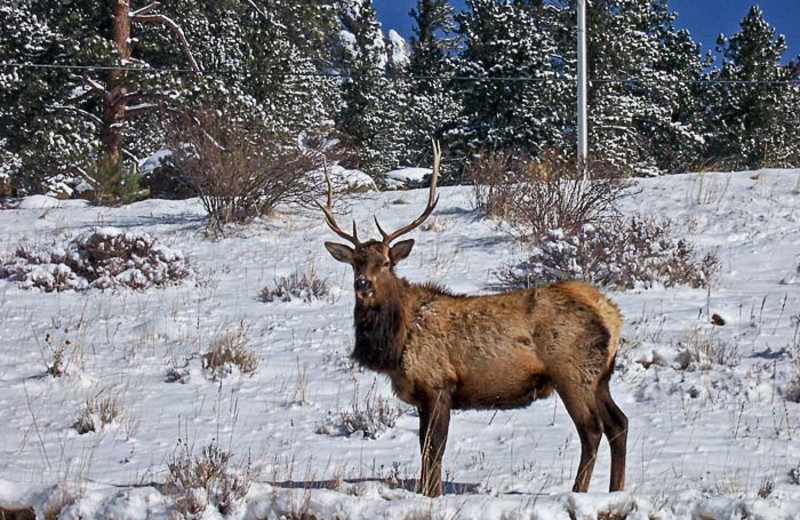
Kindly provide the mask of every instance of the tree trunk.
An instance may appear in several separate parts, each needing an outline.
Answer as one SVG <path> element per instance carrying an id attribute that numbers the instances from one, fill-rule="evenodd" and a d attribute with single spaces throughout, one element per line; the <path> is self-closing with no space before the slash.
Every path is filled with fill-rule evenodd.
<path id="1" fill-rule="evenodd" d="M 101 139 L 104 158 L 109 163 L 119 160 L 122 149 L 122 128 L 125 120 L 126 98 L 128 91 L 126 72 L 121 70 L 109 70 L 107 76 L 106 93 L 104 100 L 101 135 Z M 119 65 L 123 66 L 127 64 L 131 56 L 130 34 L 131 30 L 130 15 L 130 0 L 117 0 L 113 3 L 112 24 L 112 36 L 119 53 Z"/>

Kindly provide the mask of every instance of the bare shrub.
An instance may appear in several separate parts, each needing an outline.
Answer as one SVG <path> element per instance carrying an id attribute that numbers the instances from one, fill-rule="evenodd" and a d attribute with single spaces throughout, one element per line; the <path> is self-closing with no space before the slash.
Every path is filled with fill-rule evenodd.
<path id="1" fill-rule="evenodd" d="M 499 152 L 483 151 L 466 165 L 463 178 L 473 186 L 473 205 L 485 215 L 505 219 L 510 213 L 513 200 L 511 191 L 508 187 L 521 177 L 524 169 L 523 161 L 515 160 L 513 154 L 507 151 Z"/>
<path id="2" fill-rule="evenodd" d="M 42 362 L 45 367 L 45 374 L 54 377 L 60 377 L 72 372 L 73 365 L 81 363 L 86 332 L 85 327 L 85 316 L 83 312 L 75 325 L 55 326 L 46 332 L 43 341 L 40 341 L 38 334 L 33 335 L 39 349 Z"/>
<path id="3" fill-rule="evenodd" d="M 267 215 L 280 203 L 301 198 L 309 192 L 306 173 L 321 165 L 321 156 L 317 151 L 301 148 L 295 143 L 287 143 L 255 118 L 238 114 L 222 114 L 217 110 L 206 108 L 185 116 L 172 125 L 168 133 L 168 143 L 175 152 L 170 159 L 197 192 L 209 217 L 209 231 L 218 232 L 227 224 L 246 222 L 256 217 Z"/>
<path id="4" fill-rule="evenodd" d="M 715 254 L 709 253 L 698 259 L 692 245 L 685 240 L 672 238 L 670 221 L 658 221 L 644 218 L 632 217 L 624 222 L 595 225 L 586 225 L 572 234 L 559 230 L 552 230 L 532 240 L 534 253 L 521 264 L 500 270 L 494 274 L 503 285 L 514 288 L 562 280 L 577 279 L 616 289 L 628 289 L 636 287 L 649 287 L 657 283 L 667 286 L 686 285 L 693 287 L 709 287 L 720 268 L 720 262 Z"/>
<path id="5" fill-rule="evenodd" d="M 376 385 L 374 381 L 362 404 L 358 397 L 358 384 L 354 390 L 353 399 L 349 408 L 340 411 L 337 416 L 318 426 L 317 433 L 330 435 L 336 433 L 348 436 L 360 431 L 365 439 L 375 439 L 386 430 L 394 427 L 398 418 L 402 415 L 403 411 L 397 404 L 393 404 L 377 394 Z"/>
<path id="6" fill-rule="evenodd" d="M 191 448 L 186 442 L 179 440 L 175 451 L 168 461 L 168 472 L 165 484 L 166 490 L 174 495 L 174 507 L 181 518 L 190 519 L 201 518 L 208 505 L 214 505 L 221 515 L 228 515 L 234 512 L 237 506 L 249 491 L 253 478 L 249 456 L 245 463 L 239 467 L 232 467 L 233 454 L 220 448 L 216 440 L 203 447 L 199 454 L 193 454 Z"/>
<path id="7" fill-rule="evenodd" d="M 251 375 L 257 370 L 257 356 L 249 347 L 249 326 L 242 321 L 236 330 L 227 330 L 213 339 L 207 351 L 202 357 L 202 367 L 204 372 L 209 379 L 216 381 L 230 375 L 236 367 L 241 374 Z"/>
<path id="8" fill-rule="evenodd" d="M 0 267 L 0 278 L 8 278 L 19 283 L 24 288 L 38 288 L 47 292 L 70 290 L 82 291 L 92 288 L 105 289 L 119 287 L 125 287 L 140 290 L 177 284 L 190 275 L 190 270 L 181 253 L 158 244 L 156 238 L 146 233 L 126 232 L 110 226 L 83 233 L 72 240 L 64 247 L 58 245 L 44 246 L 19 245 L 13 258 Z"/>
<path id="9" fill-rule="evenodd" d="M 281 277 L 275 280 L 273 287 L 266 287 L 262 288 L 258 295 L 258 299 L 263 302 L 267 303 L 275 301 L 288 302 L 294 299 L 299 299 L 306 303 L 319 300 L 329 295 L 330 291 L 329 283 L 327 278 L 320 278 L 317 274 L 315 268 L 312 266 L 309 271 L 305 272 L 296 271 L 288 276 Z"/>
<path id="10" fill-rule="evenodd" d="M 123 405 L 121 396 L 117 394 L 111 394 L 108 389 L 102 389 L 95 394 L 87 398 L 79 414 L 78 418 L 73 426 L 77 433 L 82 435 L 91 432 L 95 432 L 118 419 L 122 415 Z"/>
<path id="11" fill-rule="evenodd" d="M 545 152 L 540 159 L 533 161 L 524 156 L 517 156 L 507 151 L 482 153 L 465 168 L 465 179 L 473 185 L 473 199 L 475 206 L 487 215 L 499 218 L 506 222 L 522 237 L 538 236 L 554 229 L 560 229 L 573 234 L 587 224 L 598 224 L 617 215 L 616 203 L 631 185 L 623 172 L 607 163 L 595 160 L 589 161 L 587 168 L 591 174 L 591 180 L 583 181 L 574 163 L 554 152 Z"/>

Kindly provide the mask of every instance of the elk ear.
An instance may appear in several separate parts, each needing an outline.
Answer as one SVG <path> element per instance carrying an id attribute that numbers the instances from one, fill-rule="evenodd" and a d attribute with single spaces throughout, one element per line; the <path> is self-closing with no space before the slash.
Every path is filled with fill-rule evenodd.
<path id="1" fill-rule="evenodd" d="M 414 245 L 415 241 L 413 239 L 410 239 L 399 242 L 390 248 L 390 257 L 393 264 L 396 264 L 400 261 L 408 257 Z"/>
<path id="2" fill-rule="evenodd" d="M 324 245 L 334 259 L 340 262 L 352 265 L 353 263 L 353 256 L 354 252 L 353 248 L 343 244 L 329 242 L 325 242 Z"/>

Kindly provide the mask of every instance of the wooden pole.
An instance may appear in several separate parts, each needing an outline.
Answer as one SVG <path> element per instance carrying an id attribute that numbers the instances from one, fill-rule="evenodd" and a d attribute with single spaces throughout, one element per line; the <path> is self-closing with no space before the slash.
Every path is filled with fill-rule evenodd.
<path id="1" fill-rule="evenodd" d="M 586 42 L 586 0 L 577 0 L 577 33 L 578 37 L 577 48 L 577 65 L 578 83 L 577 87 L 578 105 L 578 126 L 577 130 L 578 134 L 577 166 L 580 174 L 584 180 L 588 179 L 589 174 L 586 167 L 586 162 L 588 154 L 587 109 L 587 75 Z"/>

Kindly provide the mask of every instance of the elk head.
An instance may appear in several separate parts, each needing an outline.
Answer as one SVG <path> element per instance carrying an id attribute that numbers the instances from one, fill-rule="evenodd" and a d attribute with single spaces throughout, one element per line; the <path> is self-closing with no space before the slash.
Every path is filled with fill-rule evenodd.
<path id="1" fill-rule="evenodd" d="M 375 222 L 383 240 L 370 240 L 363 242 L 359 240 L 355 221 L 353 221 L 352 234 L 346 232 L 336 223 L 332 208 L 333 188 L 326 167 L 325 174 L 328 190 L 327 202 L 325 206 L 316 202 L 325 214 L 325 220 L 330 229 L 342 238 L 351 243 L 353 247 L 341 243 L 325 242 L 325 247 L 335 260 L 351 265 L 354 271 L 354 289 L 357 300 L 361 305 L 372 306 L 384 300 L 387 292 L 392 291 L 399 280 L 394 273 L 394 266 L 409 255 L 414 245 L 414 239 L 403 240 L 392 245 L 393 241 L 421 225 L 429 216 L 438 202 L 436 191 L 441 150 L 437 142 L 433 142 L 434 158 L 428 202 L 422 214 L 412 222 L 391 233 L 385 232 L 375 216 Z"/>

